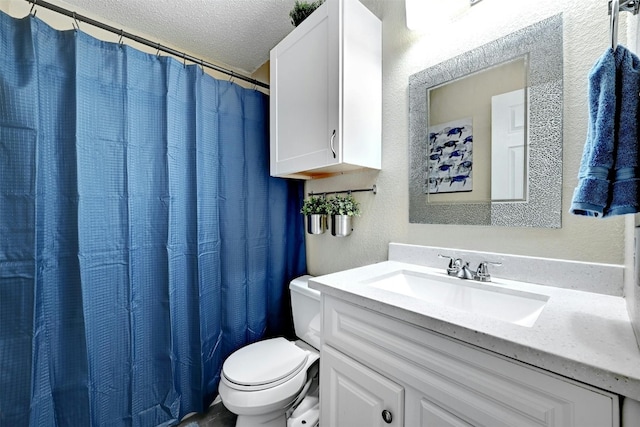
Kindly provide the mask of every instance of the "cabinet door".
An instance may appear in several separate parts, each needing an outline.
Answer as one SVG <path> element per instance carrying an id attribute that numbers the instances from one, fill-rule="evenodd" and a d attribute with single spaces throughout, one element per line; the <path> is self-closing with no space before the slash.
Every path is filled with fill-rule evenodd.
<path id="1" fill-rule="evenodd" d="M 337 98 L 337 68 L 334 64 L 336 60 L 329 61 L 330 55 L 336 56 L 329 41 L 335 39 L 331 32 L 336 18 L 330 17 L 328 4 L 323 4 L 280 43 L 272 49 L 270 59 L 270 89 L 271 175 L 280 176 L 327 166 L 338 162 L 337 150 L 335 157 L 331 147 L 332 137 L 335 151 L 338 136 L 336 118 L 330 118 L 329 103 Z"/>
<path id="2" fill-rule="evenodd" d="M 403 426 L 404 394 L 404 388 L 370 369 L 358 363 L 328 346 L 323 346 L 321 357 L 321 395 L 321 425 L 336 427 L 364 427 Z"/>

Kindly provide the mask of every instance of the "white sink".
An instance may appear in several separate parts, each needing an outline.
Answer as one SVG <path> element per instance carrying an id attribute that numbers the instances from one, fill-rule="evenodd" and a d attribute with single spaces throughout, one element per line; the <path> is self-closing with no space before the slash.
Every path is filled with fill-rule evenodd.
<path id="1" fill-rule="evenodd" d="M 535 293 L 495 286 L 489 284 L 450 277 L 421 273 L 408 270 L 399 270 L 369 280 L 362 283 L 372 287 L 423 300 L 427 302 L 482 315 L 514 324 L 528 327 L 532 327 L 548 301 L 549 296 Z"/>

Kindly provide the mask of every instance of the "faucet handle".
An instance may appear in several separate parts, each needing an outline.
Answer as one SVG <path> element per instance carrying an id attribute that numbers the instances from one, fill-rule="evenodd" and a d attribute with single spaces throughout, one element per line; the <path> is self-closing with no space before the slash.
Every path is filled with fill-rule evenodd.
<path id="1" fill-rule="evenodd" d="M 455 258 L 450 256 L 439 254 L 438 253 L 438 257 L 441 258 L 449 259 L 449 262 L 447 270 L 447 274 L 450 275 L 455 275 L 459 272 L 462 267 L 463 261 L 459 258 Z"/>
<path id="2" fill-rule="evenodd" d="M 479 265 L 475 274 L 475 280 L 483 282 L 491 281 L 491 277 L 488 270 L 488 264 L 496 266 L 502 266 L 501 262 L 486 261 L 482 261 Z"/>

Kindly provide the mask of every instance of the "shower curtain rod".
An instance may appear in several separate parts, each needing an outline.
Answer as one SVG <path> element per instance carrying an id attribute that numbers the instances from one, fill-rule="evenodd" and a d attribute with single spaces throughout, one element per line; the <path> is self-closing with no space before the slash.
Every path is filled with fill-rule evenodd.
<path id="1" fill-rule="evenodd" d="M 42 0 L 24 0 L 32 4 L 32 12 L 36 6 L 45 8 L 72 18 L 76 21 L 80 21 L 110 32 L 120 36 L 120 40 L 126 38 L 142 44 L 156 49 L 174 56 L 178 58 L 182 58 L 184 62 L 188 61 L 201 66 L 209 68 L 237 79 L 242 80 L 263 88 L 269 89 L 269 85 L 262 82 L 235 72 L 187 54 L 162 45 L 159 43 L 155 43 L 149 40 L 103 23 L 60 7 Z"/>

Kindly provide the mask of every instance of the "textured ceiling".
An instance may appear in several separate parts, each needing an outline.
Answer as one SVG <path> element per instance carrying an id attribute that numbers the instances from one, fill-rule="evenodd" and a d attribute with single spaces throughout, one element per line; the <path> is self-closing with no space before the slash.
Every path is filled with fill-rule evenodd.
<path id="1" fill-rule="evenodd" d="M 161 43 L 188 52 L 194 56 L 226 65 L 237 70 L 252 73 L 269 59 L 269 51 L 294 28 L 290 22 L 289 13 L 296 0 L 100 0 L 65 0 L 63 2 L 94 15 L 119 24 Z"/>

